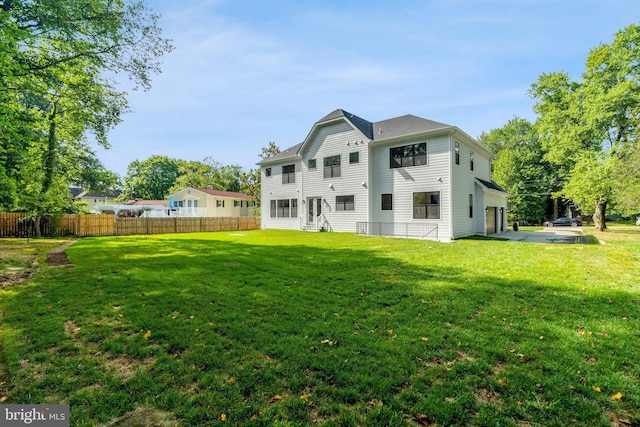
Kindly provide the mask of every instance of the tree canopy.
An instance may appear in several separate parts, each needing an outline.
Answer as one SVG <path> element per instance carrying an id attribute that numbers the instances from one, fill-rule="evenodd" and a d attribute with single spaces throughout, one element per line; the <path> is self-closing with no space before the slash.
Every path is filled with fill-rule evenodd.
<path id="1" fill-rule="evenodd" d="M 543 160 L 544 154 L 540 139 L 533 126 L 528 120 L 515 117 L 502 127 L 483 134 L 479 137 L 479 141 L 495 154 L 492 178 L 512 195 L 509 200 L 509 216 L 511 221 L 534 224 L 539 222 L 544 217 L 550 192 L 557 189 L 557 180 L 547 162 Z"/>
<path id="2" fill-rule="evenodd" d="M 94 168 L 104 171 L 89 142 L 89 134 L 98 145 L 109 148 L 108 132 L 120 123 L 122 114 L 128 111 L 127 95 L 109 75 L 125 73 L 137 88 L 149 89 L 152 75 L 160 71 L 160 58 L 172 49 L 170 42 L 162 37 L 157 16 L 141 1 L 83 0 L 50 1 L 44 0 L 0 0 L 0 171 L 0 183 L 3 189 L 0 193 L 0 209 L 24 209 L 37 216 L 59 211 L 69 202 L 69 184 L 80 181 L 93 185 L 103 185 L 113 180 L 113 174 L 103 173 L 101 178 L 89 169 Z"/>
<path id="3" fill-rule="evenodd" d="M 164 200 L 171 194 L 187 187 L 198 188 L 210 188 L 219 190 L 236 192 L 240 191 L 240 185 L 241 168 L 236 165 L 222 165 L 211 157 L 207 157 L 202 161 L 188 161 L 157 155 L 141 161 L 137 160 L 130 163 L 123 181 L 123 188 L 119 199 L 124 200 L 140 199 L 153 200 Z"/>
<path id="4" fill-rule="evenodd" d="M 555 166 L 565 183 L 558 193 L 575 201 L 585 213 L 593 213 L 596 227 L 601 230 L 606 228 L 605 216 L 607 207 L 614 205 L 630 207 L 632 200 L 638 200 L 638 176 L 632 160 L 637 159 L 638 139 L 640 128 L 640 25 L 631 25 L 617 33 L 611 44 L 602 44 L 591 50 L 580 82 L 572 81 L 566 73 L 559 72 L 542 74 L 530 90 L 531 96 L 537 100 L 534 109 L 538 116 L 535 126 L 540 136 L 545 153 L 545 159 Z M 621 185 L 615 174 L 628 170 L 630 186 Z"/>

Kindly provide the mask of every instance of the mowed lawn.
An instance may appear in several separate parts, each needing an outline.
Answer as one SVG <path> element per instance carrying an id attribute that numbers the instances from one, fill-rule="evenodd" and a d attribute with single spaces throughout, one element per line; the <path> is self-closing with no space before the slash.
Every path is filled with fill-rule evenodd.
<path id="1" fill-rule="evenodd" d="M 3 403 L 69 403 L 73 425 L 101 425 L 140 408 L 169 425 L 365 425 L 578 426 L 640 425 L 640 226 L 590 234 L 590 245 L 560 245 L 472 239 L 450 243 L 357 236 L 352 234 L 263 231 L 95 238 L 82 239 L 65 250 L 75 267 L 43 268 L 32 281 L 0 291 L 2 361 L 6 370 Z"/>

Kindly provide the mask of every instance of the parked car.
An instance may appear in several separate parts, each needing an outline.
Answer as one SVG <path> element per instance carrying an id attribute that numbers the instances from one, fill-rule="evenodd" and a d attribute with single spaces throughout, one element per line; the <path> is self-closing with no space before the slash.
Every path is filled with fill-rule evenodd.
<path id="1" fill-rule="evenodd" d="M 544 222 L 544 226 L 546 227 L 563 226 L 571 226 L 575 227 L 578 226 L 582 226 L 582 221 L 578 219 L 574 218 L 562 217 L 552 221 L 548 221 Z"/>

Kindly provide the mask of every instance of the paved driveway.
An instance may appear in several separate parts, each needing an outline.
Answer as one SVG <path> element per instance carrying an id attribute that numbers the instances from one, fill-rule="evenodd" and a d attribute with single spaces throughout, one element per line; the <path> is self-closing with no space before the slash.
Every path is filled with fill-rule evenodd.
<path id="1" fill-rule="evenodd" d="M 528 242 L 549 243 L 572 244 L 586 244 L 587 242 L 582 230 L 582 227 L 568 227 L 564 228 L 555 227 L 551 228 L 545 228 L 539 231 L 515 231 L 511 230 L 491 235 L 491 237 L 503 238 L 512 240 Z"/>

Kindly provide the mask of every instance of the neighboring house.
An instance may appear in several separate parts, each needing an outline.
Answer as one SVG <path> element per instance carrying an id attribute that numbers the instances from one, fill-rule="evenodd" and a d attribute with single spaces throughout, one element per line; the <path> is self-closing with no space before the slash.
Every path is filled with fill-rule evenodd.
<path id="1" fill-rule="evenodd" d="M 151 200 L 135 199 L 119 204 L 102 204 L 94 207 L 94 212 L 100 213 L 113 214 L 119 217 L 161 217 L 170 215 L 169 202 L 168 200 Z"/>
<path id="2" fill-rule="evenodd" d="M 261 224 L 263 228 L 337 231 L 412 237 L 446 241 L 473 235 L 487 235 L 506 230 L 507 193 L 491 179 L 491 153 L 459 128 L 410 115 L 372 123 L 339 108 L 315 123 L 304 141 L 260 162 L 262 190 Z"/>
<path id="3" fill-rule="evenodd" d="M 88 192 L 82 188 L 76 187 L 71 187 L 70 189 L 72 196 L 74 200 L 78 200 L 86 203 L 88 209 L 92 210 L 98 205 L 112 204 L 115 203 L 115 199 L 120 196 L 121 192 L 118 190 L 111 192 Z"/>
<path id="4" fill-rule="evenodd" d="M 188 187 L 171 195 L 169 199 L 170 205 L 177 216 L 223 217 L 230 217 L 253 216 L 250 209 L 255 205 L 253 197 L 242 193 L 216 190 L 205 188 L 194 188 Z"/>

